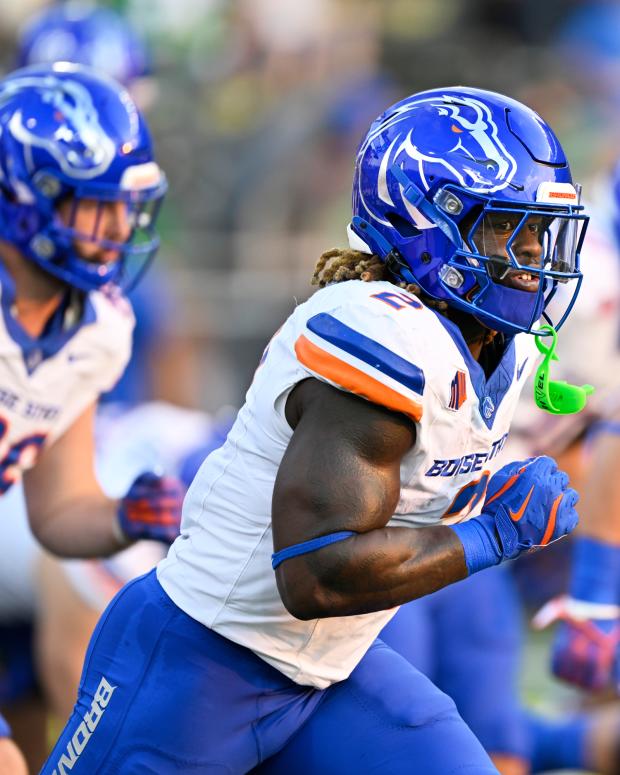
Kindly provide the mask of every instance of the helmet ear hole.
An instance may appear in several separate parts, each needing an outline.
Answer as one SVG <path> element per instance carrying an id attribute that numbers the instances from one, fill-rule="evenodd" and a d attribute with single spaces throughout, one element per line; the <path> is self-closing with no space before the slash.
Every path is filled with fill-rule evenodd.
<path id="1" fill-rule="evenodd" d="M 407 239 L 421 235 L 421 230 L 408 220 L 403 217 L 399 214 L 395 212 L 388 212 L 386 217 L 392 227 L 398 232 L 400 236 Z"/>
<path id="2" fill-rule="evenodd" d="M 30 207 L 23 207 L 16 213 L 15 224 L 15 233 L 18 239 L 27 239 L 37 232 L 41 223 L 41 219 L 35 209 Z"/>

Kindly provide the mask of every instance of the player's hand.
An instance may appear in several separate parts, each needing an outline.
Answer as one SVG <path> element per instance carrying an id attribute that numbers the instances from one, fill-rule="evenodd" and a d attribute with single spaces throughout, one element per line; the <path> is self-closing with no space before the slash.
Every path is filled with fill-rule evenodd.
<path id="1" fill-rule="evenodd" d="M 578 516 L 574 507 L 578 499 L 577 492 L 568 487 L 568 478 L 566 474 L 558 470 L 555 461 L 548 457 L 538 457 L 523 461 L 510 463 L 501 469 L 490 479 L 484 504 L 480 515 L 465 522 L 450 526 L 457 534 L 463 546 L 465 563 L 469 574 L 516 557 L 523 552 L 549 543 L 562 537 L 574 529 L 578 522 Z"/>
<path id="2" fill-rule="evenodd" d="M 548 602 L 535 616 L 532 623 L 535 628 L 542 629 L 553 623 L 558 623 L 553 642 L 551 664 L 553 673 L 559 678 L 588 690 L 599 690 L 618 683 L 618 645 L 620 641 L 620 608 L 616 605 L 596 603 L 578 600 L 568 596 L 563 596 Z"/>
<path id="3" fill-rule="evenodd" d="M 568 486 L 568 476 L 557 468 L 555 461 L 551 457 L 541 456 L 524 461 L 511 463 L 503 467 L 490 479 L 481 517 L 494 523 L 501 553 L 501 559 L 511 559 L 534 547 L 547 545 L 571 532 L 578 524 L 578 515 L 574 508 L 579 498 L 577 492 Z"/>
<path id="4" fill-rule="evenodd" d="M 175 477 L 161 476 L 152 472 L 146 472 L 139 475 L 119 503 L 118 518 L 121 531 L 129 540 L 147 539 L 160 541 L 166 543 L 172 543 L 179 534 L 184 490 L 181 484 Z"/>

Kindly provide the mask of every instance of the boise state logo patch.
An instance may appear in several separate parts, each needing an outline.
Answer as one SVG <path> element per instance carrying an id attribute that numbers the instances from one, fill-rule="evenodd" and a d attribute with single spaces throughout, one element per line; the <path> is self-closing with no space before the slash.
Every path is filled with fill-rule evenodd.
<path id="1" fill-rule="evenodd" d="M 495 411 L 495 405 L 493 401 L 490 396 L 485 396 L 482 402 L 482 413 L 485 419 L 489 420 L 493 415 Z"/>

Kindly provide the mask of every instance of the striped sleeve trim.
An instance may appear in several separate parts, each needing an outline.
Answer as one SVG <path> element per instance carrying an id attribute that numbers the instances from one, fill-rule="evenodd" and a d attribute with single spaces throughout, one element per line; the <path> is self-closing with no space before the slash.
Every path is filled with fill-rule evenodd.
<path id="1" fill-rule="evenodd" d="M 425 380 L 423 371 L 419 367 L 403 358 L 379 343 L 344 324 L 336 318 L 326 313 L 321 313 L 310 318 L 307 323 L 308 329 L 319 338 L 359 360 L 418 394 L 423 395 Z"/>
<path id="2" fill-rule="evenodd" d="M 374 403 L 404 414 L 417 422 L 422 418 L 422 407 L 420 403 L 380 382 L 359 369 L 330 353 L 309 340 L 306 336 L 300 335 L 295 344 L 295 350 L 298 360 L 310 370 L 343 389 L 358 395 Z"/>

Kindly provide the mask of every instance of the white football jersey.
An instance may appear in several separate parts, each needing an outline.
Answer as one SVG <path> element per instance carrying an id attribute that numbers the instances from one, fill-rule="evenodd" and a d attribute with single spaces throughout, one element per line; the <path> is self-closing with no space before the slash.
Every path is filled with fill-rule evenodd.
<path id="1" fill-rule="evenodd" d="M 13 283 L 0 265 L 0 494 L 4 493 L 29 468 L 33 466 L 42 448 L 51 445 L 101 393 L 111 388 L 121 375 L 131 352 L 131 336 L 134 320 L 130 305 L 124 298 L 108 296 L 101 292 L 88 293 L 80 321 L 73 321 L 73 308 L 58 310 L 41 337 L 29 337 L 13 316 Z"/>
<path id="2" fill-rule="evenodd" d="M 271 498 L 277 471 L 293 432 L 285 419 L 285 402 L 293 386 L 310 376 L 409 416 L 417 423 L 417 441 L 401 463 L 401 497 L 390 525 L 409 526 L 455 523 L 479 513 L 487 483 L 507 435 L 521 386 L 537 356 L 532 336 L 519 335 L 512 340 L 489 380 L 474 360 L 456 326 L 389 282 L 350 281 L 327 286 L 296 309 L 267 346 L 242 408 L 224 446 L 207 457 L 190 488 L 184 506 L 182 533 L 158 567 L 158 579 L 175 603 L 194 618 L 229 639 L 248 648 L 296 682 L 322 688 L 347 677 L 396 610 L 302 622 L 289 614 L 280 599 L 272 566 Z"/>

